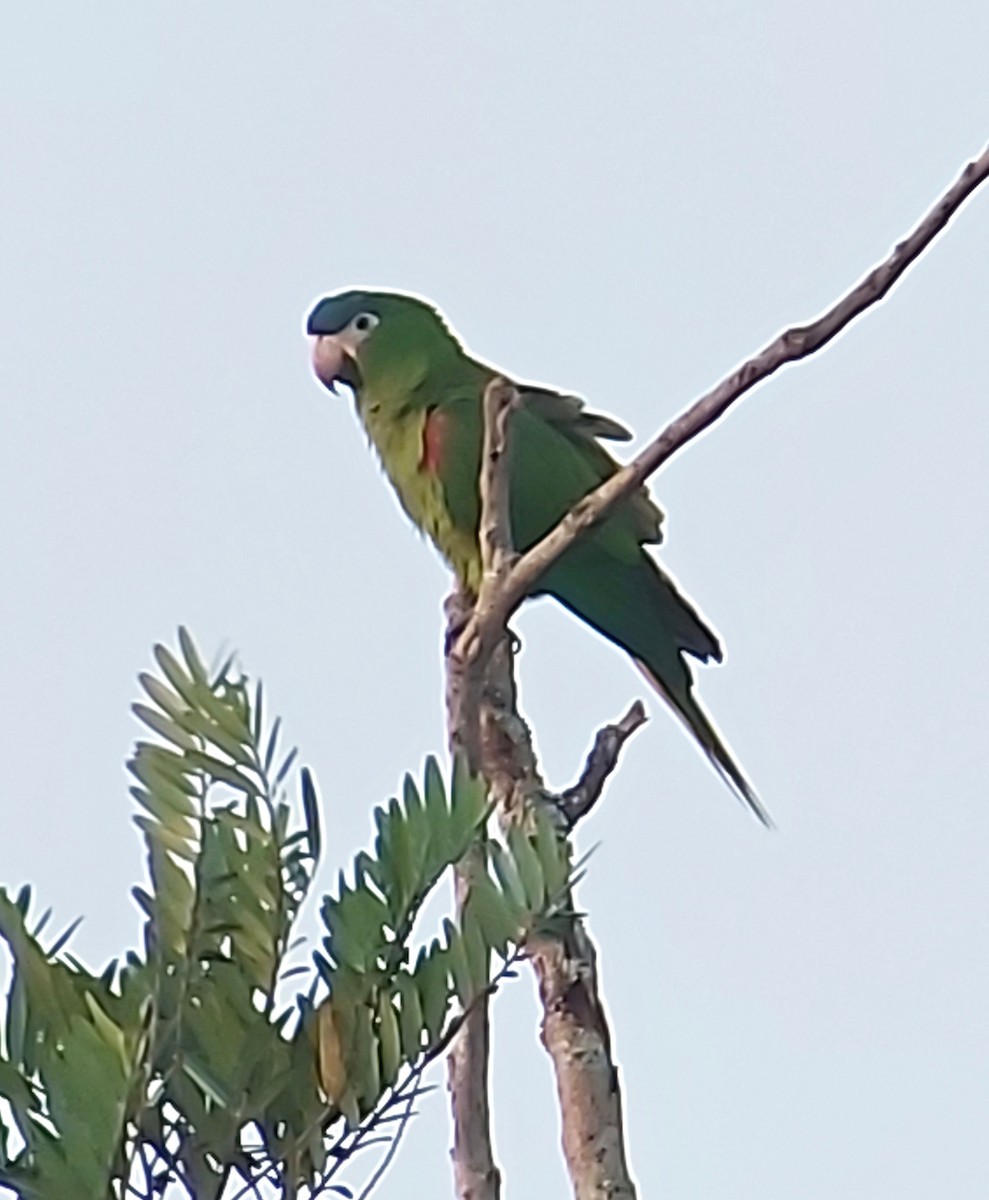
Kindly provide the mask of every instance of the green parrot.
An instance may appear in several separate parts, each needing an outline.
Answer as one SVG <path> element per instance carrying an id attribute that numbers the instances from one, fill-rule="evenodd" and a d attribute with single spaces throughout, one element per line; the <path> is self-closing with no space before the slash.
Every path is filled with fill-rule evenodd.
<path id="1" fill-rule="evenodd" d="M 353 390 L 358 415 L 408 516 L 434 543 L 466 589 L 478 591 L 482 570 L 478 539 L 482 401 L 485 386 L 498 375 L 511 380 L 521 400 L 513 414 L 509 451 L 509 508 L 514 549 L 524 552 L 542 538 L 576 502 L 619 468 L 600 440 L 628 441 L 632 435 L 612 418 L 588 412 L 578 397 L 518 381 L 469 355 L 433 305 L 397 291 L 346 290 L 320 299 L 308 316 L 307 331 L 313 338 L 313 364 L 316 377 L 334 393 L 340 383 Z M 536 594 L 550 594 L 600 633 L 626 650 L 651 684 L 687 726 L 715 768 L 765 825 L 771 823 L 757 796 L 696 697 L 686 654 L 703 661 L 722 659 L 719 640 L 644 547 L 661 541 L 661 512 L 643 487 L 565 552 L 541 577 Z"/>

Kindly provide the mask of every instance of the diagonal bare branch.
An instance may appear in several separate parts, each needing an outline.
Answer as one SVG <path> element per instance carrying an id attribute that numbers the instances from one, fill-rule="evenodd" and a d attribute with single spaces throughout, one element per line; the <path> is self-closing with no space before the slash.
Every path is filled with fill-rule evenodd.
<path id="1" fill-rule="evenodd" d="M 461 636 L 460 646 L 466 655 L 484 657 L 495 643 L 497 627 L 502 627 L 549 566 L 584 532 L 602 520 L 619 503 L 628 497 L 682 447 L 722 417 L 733 403 L 784 365 L 811 356 L 842 332 L 856 317 L 882 299 L 943 230 L 966 201 L 989 176 L 989 147 L 965 166 L 957 179 L 893 251 L 816 320 L 784 331 L 670 423 L 633 461 L 578 503 L 539 543 L 520 557 L 502 579 L 483 611 L 478 609 Z"/>
<path id="2" fill-rule="evenodd" d="M 515 391 L 501 379 L 491 382 L 484 396 L 484 444 L 480 480 L 482 511 L 479 533 L 484 571 L 478 598 L 458 593 L 448 607 L 451 625 L 447 641 L 447 702 L 451 746 L 466 747 L 485 775 L 503 822 L 525 822 L 532 807 L 548 801 L 527 727 L 518 714 L 507 621 L 544 572 L 585 531 L 600 521 L 676 452 L 720 418 L 735 401 L 782 366 L 815 353 L 888 292 L 989 174 L 989 148 L 985 149 L 894 251 L 814 322 L 786 330 L 672 422 L 628 465 L 577 504 L 542 541 L 519 558 L 511 545 L 506 449 Z M 542 1037 L 556 1070 L 564 1150 L 576 1197 L 634 1200 L 636 1191 L 625 1156 L 621 1089 L 598 985 L 595 950 L 582 919 L 574 913 L 562 935 L 535 941 L 527 950 L 538 980 L 543 1010 Z M 474 1031 L 461 1030 L 461 1043 L 449 1065 L 454 1118 L 465 1137 L 454 1153 L 458 1198 L 497 1200 L 501 1177 L 492 1159 L 487 1089 L 487 1013 Z M 645 719 L 641 705 L 634 705 L 620 722 L 600 732 L 578 783 L 558 800 L 558 807 L 574 822 L 594 804 L 624 742 Z"/>

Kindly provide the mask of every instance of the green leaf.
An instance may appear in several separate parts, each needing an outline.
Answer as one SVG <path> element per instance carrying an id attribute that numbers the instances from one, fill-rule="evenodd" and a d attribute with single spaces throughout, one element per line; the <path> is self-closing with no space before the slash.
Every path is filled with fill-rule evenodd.
<path id="1" fill-rule="evenodd" d="M 310 850 L 314 860 L 319 860 L 321 852 L 321 834 L 320 809 L 317 794 L 309 767 L 303 767 L 301 773 L 301 787 L 306 829 L 308 833 Z"/>
<path id="2" fill-rule="evenodd" d="M 516 906 L 500 892 L 487 874 L 481 874 L 472 882 L 467 908 L 475 917 L 486 941 L 502 958 L 506 957 L 509 945 L 519 941 L 523 933 Z"/>
<path id="3" fill-rule="evenodd" d="M 202 1060 L 186 1051 L 181 1061 L 181 1068 L 209 1100 L 225 1109 L 235 1108 L 236 1100 L 227 1090 L 222 1080 L 210 1070 L 209 1066 Z"/>
<path id="4" fill-rule="evenodd" d="M 455 757 L 451 801 L 455 829 L 454 838 L 455 842 L 462 847 L 461 854 L 478 827 L 485 819 L 489 808 L 485 783 L 482 777 L 471 775 L 465 755 L 459 754 Z"/>
<path id="5" fill-rule="evenodd" d="M 394 869 L 394 877 L 399 889 L 400 904 L 403 908 L 411 903 L 417 891 L 418 874 L 412 848 L 407 821 L 398 800 L 394 798 L 389 802 L 388 811 L 392 850 L 392 861 Z"/>
<path id="6" fill-rule="evenodd" d="M 294 747 L 285 757 L 276 774 L 273 782 L 275 788 L 279 788 L 283 783 L 295 763 L 298 756 L 298 749 Z"/>
<path id="7" fill-rule="evenodd" d="M 518 825 L 513 825 L 507 831 L 508 846 L 522 883 L 528 908 L 534 913 L 541 911 L 546 897 L 545 881 L 538 855 L 524 830 Z"/>
<path id="8" fill-rule="evenodd" d="M 432 834 L 439 831 L 431 828 L 421 796 L 411 776 L 407 773 L 403 782 L 403 796 L 406 827 L 408 831 L 410 858 L 416 875 L 421 878 L 426 864 Z"/>
<path id="9" fill-rule="evenodd" d="M 474 997 L 476 991 L 463 936 L 450 919 L 446 918 L 443 923 L 443 927 L 450 971 L 456 992 L 462 1004 L 466 1007 Z"/>
<path id="10" fill-rule="evenodd" d="M 199 710 L 199 700 L 193 679 L 187 674 L 174 656 L 164 645 L 158 644 L 153 649 L 153 654 L 168 682 L 190 709 Z"/>
<path id="11" fill-rule="evenodd" d="M 352 1065 L 351 1076 L 356 1094 L 363 1107 L 368 1110 L 375 1104 L 382 1091 L 378 1046 L 372 1025 L 372 1010 L 365 1004 L 359 1004 L 354 1011 L 352 1028 L 353 1043 L 348 1056 Z"/>
<path id="12" fill-rule="evenodd" d="M 330 935 L 325 944 L 328 951 L 340 965 L 346 965 L 356 971 L 363 972 L 367 959 L 367 947 L 356 938 L 350 925 L 346 918 L 346 907 L 347 897 L 351 894 L 350 889 L 342 886 L 339 890 L 339 898 L 334 902 L 329 897 L 325 898 L 322 910 L 322 918 L 329 931 Z"/>
<path id="13" fill-rule="evenodd" d="M 127 1072 L 130 1065 L 124 1030 L 113 1021 L 109 1017 L 91 993 L 87 991 L 84 995 L 84 999 L 94 1026 L 108 1047 L 118 1055 L 122 1069 Z"/>
<path id="14" fill-rule="evenodd" d="M 426 757 L 424 768 L 424 792 L 430 800 L 431 811 L 448 811 L 446 791 L 441 772 L 436 759 L 432 754 Z"/>
<path id="15" fill-rule="evenodd" d="M 47 949 L 47 954 L 50 959 L 54 959 L 69 941 L 82 922 L 82 916 L 78 916 L 70 923 L 56 939 L 54 943 Z M 37 930 L 35 936 L 37 937 Z"/>
<path id="16" fill-rule="evenodd" d="M 424 773 L 423 808 L 425 823 L 430 832 L 428 859 L 431 870 L 437 870 L 440 863 L 459 856 L 456 845 L 459 840 L 456 824 L 451 818 L 451 810 L 443 780 L 434 756 L 429 756 L 426 761 Z"/>
<path id="17" fill-rule="evenodd" d="M 197 751 L 188 753 L 189 762 L 217 781 L 222 782 L 248 795 L 259 796 L 260 792 L 256 783 L 237 769 L 208 754 Z"/>
<path id="18" fill-rule="evenodd" d="M 201 823 L 199 818 L 189 799 L 176 789 L 165 787 L 151 792 L 142 788 L 130 788 L 131 794 L 135 801 L 155 818 L 159 823 L 190 842 L 198 841 Z M 183 805 L 180 809 L 178 801 Z"/>
<path id="19" fill-rule="evenodd" d="M 520 914 L 528 912 L 528 904 L 525 890 L 517 867 L 513 858 L 501 844 L 492 840 L 488 848 L 491 861 L 504 894 Z"/>
<path id="20" fill-rule="evenodd" d="M 188 707 L 181 697 L 169 688 L 156 677 L 147 672 L 142 672 L 138 677 L 139 682 L 153 702 L 169 717 L 176 723 L 180 723 Z"/>
<path id="21" fill-rule="evenodd" d="M 194 796 L 197 784 L 190 778 L 193 767 L 180 756 L 173 755 L 162 747 L 144 743 L 139 744 L 133 757 L 128 763 L 128 770 L 152 792 L 165 796 L 174 791 L 188 797 Z M 177 796 L 170 799 L 174 807 L 180 811 L 181 799 Z M 190 802 L 186 801 L 190 811 L 196 811 Z"/>
<path id="22" fill-rule="evenodd" d="M 449 971 L 447 953 L 438 941 L 434 941 L 429 950 L 421 953 L 413 977 L 421 998 L 421 1007 L 430 1044 L 436 1041 L 442 1029 L 450 998 Z"/>
<path id="23" fill-rule="evenodd" d="M 257 746 L 261 744 L 261 734 L 264 727 L 264 689 L 262 683 L 259 679 L 255 689 L 251 734 L 253 744 Z"/>
<path id="24" fill-rule="evenodd" d="M 357 1094 L 354 1088 L 348 1087 L 338 1102 L 339 1107 L 351 1129 L 355 1129 L 361 1124 L 361 1112 Z"/>
<path id="25" fill-rule="evenodd" d="M 422 1039 L 424 1027 L 424 1020 L 419 991 L 413 979 L 403 970 L 396 974 L 394 981 L 400 1002 L 399 1019 L 403 1054 L 407 1060 L 412 1061 L 422 1049 Z"/>
<path id="26" fill-rule="evenodd" d="M 237 763 L 250 769 L 254 768 L 254 758 L 240 739 L 223 728 L 219 722 L 210 716 L 198 711 L 190 710 L 184 718 L 184 725 L 205 741 L 220 749 Z M 193 755 L 202 750 L 196 743 L 189 748 Z"/>
<path id="27" fill-rule="evenodd" d="M 461 936 L 472 987 L 472 995 L 480 994 L 489 983 L 489 952 L 478 920 L 469 904 L 463 915 Z"/>
<path id="28" fill-rule="evenodd" d="M 352 944 L 361 948 L 361 968 L 372 965 L 385 945 L 384 928 L 389 916 L 388 907 L 364 885 L 345 893 L 337 906 L 340 922 Z"/>
<path id="29" fill-rule="evenodd" d="M 132 706 L 132 710 L 135 716 L 155 732 L 176 745 L 183 750 L 191 750 L 199 748 L 195 738 L 170 717 L 143 703 L 135 702 Z"/>
<path id="30" fill-rule="evenodd" d="M 222 687 L 222 694 L 217 694 L 215 690 L 209 693 L 208 712 L 215 724 L 239 745 L 244 747 L 251 746 L 257 755 L 258 743 L 252 736 L 249 725 L 250 713 L 246 690 L 240 685 L 225 683 Z"/>
<path id="31" fill-rule="evenodd" d="M 207 674 L 206 669 L 199 656 L 192 637 L 184 626 L 180 626 L 178 630 L 178 636 L 180 648 L 193 681 L 203 685 L 207 685 Z"/>
<path id="32" fill-rule="evenodd" d="M 22 1139 L 29 1143 L 33 1125 L 32 1115 L 41 1111 L 41 1102 L 30 1085 L 11 1063 L 0 1057 L 0 1097 L 4 1098 L 10 1106 L 14 1127 Z M 6 1152 L 8 1148 L 11 1126 L 0 1112 L 0 1182 L 3 1182 L 3 1167 L 8 1163 Z"/>
<path id="33" fill-rule="evenodd" d="M 551 814 L 545 805 L 538 805 L 535 809 L 535 821 L 536 829 L 535 848 L 544 876 L 547 894 L 551 898 L 557 898 L 565 891 L 570 871 L 569 854 L 566 839 L 559 834 Z"/>
<path id="34" fill-rule="evenodd" d="M 199 846 L 194 844 L 180 832 L 172 829 L 149 817 L 139 814 L 134 817 L 135 824 L 150 837 L 154 839 L 170 852 L 187 861 L 195 861 L 199 852 Z"/>
<path id="35" fill-rule="evenodd" d="M 378 1039 L 380 1051 L 380 1081 L 386 1086 L 391 1086 L 396 1080 L 402 1059 L 399 1020 L 389 995 L 383 989 L 378 996 Z"/>

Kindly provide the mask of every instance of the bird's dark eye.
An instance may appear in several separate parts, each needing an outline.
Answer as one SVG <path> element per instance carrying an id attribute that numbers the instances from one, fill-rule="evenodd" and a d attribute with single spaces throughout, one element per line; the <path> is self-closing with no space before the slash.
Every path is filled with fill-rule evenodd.
<path id="1" fill-rule="evenodd" d="M 366 334 L 370 332 L 379 324 L 379 318 L 374 314 L 369 312 L 365 312 L 357 315 L 352 322 L 352 327 L 355 332 Z"/>

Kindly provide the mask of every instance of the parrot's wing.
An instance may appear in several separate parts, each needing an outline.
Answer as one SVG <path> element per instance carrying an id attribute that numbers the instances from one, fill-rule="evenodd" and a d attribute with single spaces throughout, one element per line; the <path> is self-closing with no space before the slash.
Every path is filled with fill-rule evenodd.
<path id="1" fill-rule="evenodd" d="M 612 418 L 588 411 L 577 396 L 517 383 L 521 406 L 512 418 L 510 459 L 512 463 L 510 491 L 518 549 L 525 549 L 549 531 L 572 506 L 616 472 L 620 465 L 597 439 L 627 440 L 631 434 Z M 432 410 L 426 429 L 442 430 L 443 450 L 435 456 L 437 469 L 456 523 L 475 529 L 477 519 L 477 484 L 480 462 L 482 382 L 465 385 L 450 385 Z M 620 539 L 628 556 L 636 557 L 641 543 L 660 543 L 663 514 L 642 486 L 589 536 Z"/>
<path id="2" fill-rule="evenodd" d="M 617 421 L 608 416 L 587 411 L 584 401 L 576 395 L 560 393 L 549 389 L 531 385 L 518 385 L 527 406 L 545 420 L 571 435 L 620 441 L 632 441 L 632 433 Z"/>
<path id="3" fill-rule="evenodd" d="M 598 439 L 629 441 L 632 433 L 611 417 L 587 411 L 583 401 L 578 397 L 541 388 L 521 387 L 520 394 L 525 409 L 545 422 L 551 429 L 565 438 L 585 460 L 593 472 L 594 482 L 587 490 L 591 490 L 616 472 L 620 465 L 600 443 Z M 643 485 L 619 509 L 620 520 L 631 525 L 636 541 L 659 544 L 662 540 L 663 514 Z"/>

